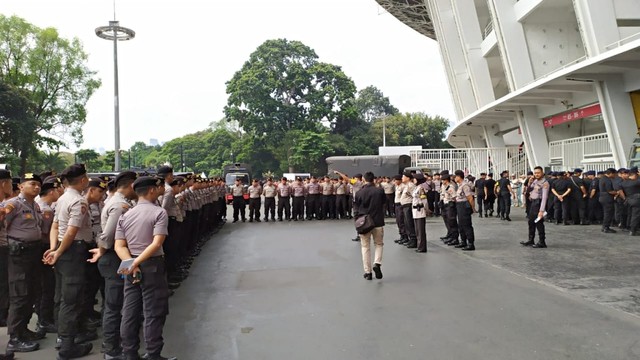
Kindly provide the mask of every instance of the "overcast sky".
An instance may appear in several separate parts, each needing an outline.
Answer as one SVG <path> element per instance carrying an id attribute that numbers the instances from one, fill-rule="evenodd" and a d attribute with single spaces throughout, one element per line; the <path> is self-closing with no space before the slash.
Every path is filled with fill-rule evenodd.
<path id="1" fill-rule="evenodd" d="M 136 31 L 136 39 L 119 43 L 121 147 L 127 150 L 136 140 L 148 143 L 151 138 L 165 141 L 206 128 L 209 123 L 221 119 L 227 98 L 225 84 L 260 44 L 269 39 L 282 38 L 301 41 L 316 51 L 322 61 L 342 66 L 345 73 L 353 79 L 358 89 L 374 84 L 403 112 L 424 112 L 454 120 L 454 112 L 437 43 L 406 26 L 387 13 L 372 0 L 128 0 L 116 0 L 116 10 L 119 23 Z M 89 67 L 97 71 L 104 84 L 87 103 L 88 113 L 82 148 L 100 148 L 113 149 L 113 56 L 111 43 L 95 36 L 95 27 L 106 25 L 113 17 L 113 0 L 0 0 L 0 11 L 5 15 L 17 15 L 40 27 L 56 27 L 64 37 L 79 37 L 89 55 Z"/>

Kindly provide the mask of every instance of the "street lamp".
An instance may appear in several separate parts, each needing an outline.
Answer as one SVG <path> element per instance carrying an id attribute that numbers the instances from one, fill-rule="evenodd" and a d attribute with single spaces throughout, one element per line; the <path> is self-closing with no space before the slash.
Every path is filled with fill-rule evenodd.
<path id="1" fill-rule="evenodd" d="M 135 37 L 135 33 L 133 30 L 119 26 L 119 21 L 114 20 L 109 22 L 109 25 L 96 28 L 95 31 L 96 35 L 100 38 L 113 41 L 114 51 L 114 122 L 115 144 L 115 171 L 120 171 L 120 137 L 119 114 L 118 68 L 117 51 L 117 41 L 123 41 L 130 40 Z"/>

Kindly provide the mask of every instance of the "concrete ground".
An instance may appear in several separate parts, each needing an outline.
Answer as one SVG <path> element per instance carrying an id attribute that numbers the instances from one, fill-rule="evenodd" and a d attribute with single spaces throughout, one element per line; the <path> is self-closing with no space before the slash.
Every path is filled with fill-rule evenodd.
<path id="1" fill-rule="evenodd" d="M 637 279 L 640 275 L 640 239 L 620 234 L 605 235 L 595 226 L 565 226 L 547 225 L 549 249 L 522 248 L 518 243 L 526 237 L 526 226 L 520 209 L 514 208 L 513 222 L 474 218 L 477 251 L 468 254 L 445 246 L 437 240 L 444 230 L 442 220 L 433 218 L 428 220 L 429 253 L 419 254 L 392 243 L 397 236 L 397 228 L 390 224 L 385 228 L 384 280 L 363 280 L 359 244 L 349 240 L 354 234 L 351 221 L 329 221 L 227 224 L 206 246 L 192 268 L 190 276 L 171 299 L 171 311 L 165 327 L 165 352 L 181 359 L 247 359 L 251 360 L 344 359 L 496 359 L 640 359 Z M 40 351 L 29 354 L 19 354 L 18 359 L 54 359 L 53 336 L 49 335 Z M 99 344 L 96 340 L 94 353 L 85 359 L 100 359 Z M 3 333 L 0 342 L 8 340 Z"/>

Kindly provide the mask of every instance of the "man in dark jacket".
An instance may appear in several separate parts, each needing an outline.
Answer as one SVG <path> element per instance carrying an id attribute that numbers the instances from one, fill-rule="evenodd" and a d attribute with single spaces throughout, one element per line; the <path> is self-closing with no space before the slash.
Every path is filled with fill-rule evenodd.
<path id="1" fill-rule="evenodd" d="M 372 280 L 372 274 L 370 246 L 372 236 L 375 246 L 375 256 L 373 269 L 377 279 L 383 279 L 381 268 L 383 249 L 384 221 L 384 205 L 386 198 L 384 192 L 381 188 L 375 186 L 374 181 L 375 177 L 372 172 L 367 172 L 364 176 L 365 185 L 355 194 L 355 199 L 356 219 L 360 216 L 368 215 L 374 224 L 374 228 L 367 233 L 359 235 L 361 242 L 364 271 L 364 276 L 365 280 Z"/>

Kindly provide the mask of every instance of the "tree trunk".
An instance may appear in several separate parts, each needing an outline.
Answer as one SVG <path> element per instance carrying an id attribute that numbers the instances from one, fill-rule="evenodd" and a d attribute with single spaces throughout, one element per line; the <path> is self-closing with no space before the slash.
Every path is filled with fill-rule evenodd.
<path id="1" fill-rule="evenodd" d="M 27 161 L 29 154 L 28 148 L 23 148 L 20 153 L 19 162 L 19 168 L 20 166 L 19 174 L 24 174 L 26 173 Z M 16 176 L 18 175 L 13 175 Z"/>

